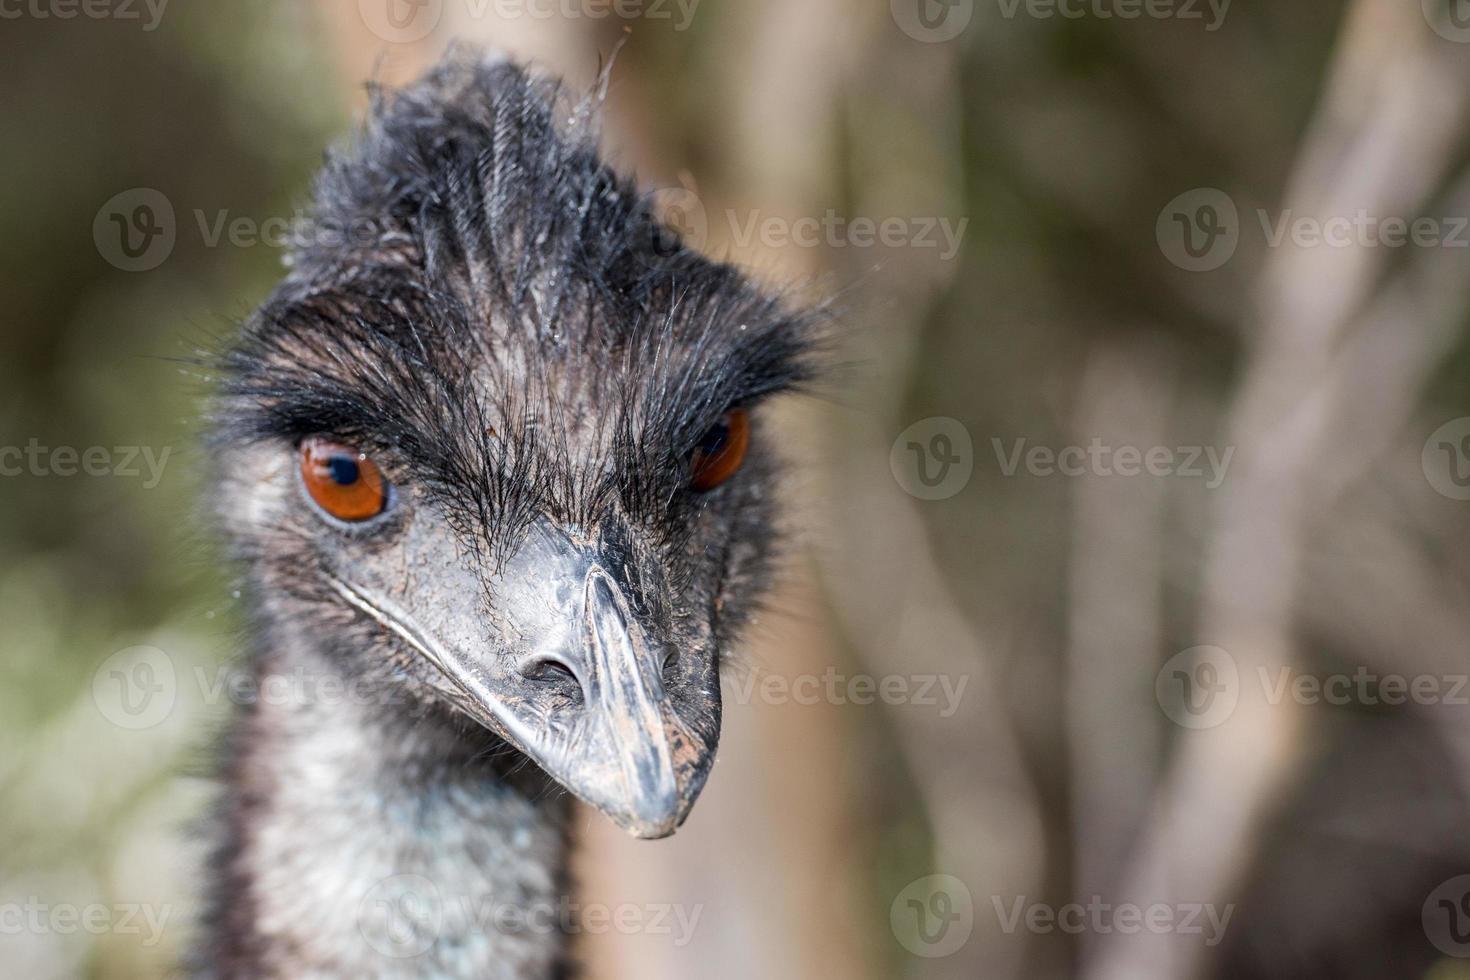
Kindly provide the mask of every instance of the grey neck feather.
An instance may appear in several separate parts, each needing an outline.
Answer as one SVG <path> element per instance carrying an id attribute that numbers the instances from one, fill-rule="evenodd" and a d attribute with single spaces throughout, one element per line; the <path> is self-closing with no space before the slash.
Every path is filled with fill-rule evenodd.
<path id="1" fill-rule="evenodd" d="M 311 682 L 331 674 L 330 661 L 299 638 L 285 637 L 278 653 L 258 658 L 254 670 L 263 695 L 237 721 L 221 816 L 223 831 L 208 933 L 197 957 L 196 975 L 215 978 L 340 977 L 547 978 L 564 974 L 566 799 L 537 771 L 508 774 L 487 751 L 489 740 L 445 717 L 407 704 L 384 704 L 376 693 Z M 285 677 L 275 695 L 265 686 L 272 674 Z"/>

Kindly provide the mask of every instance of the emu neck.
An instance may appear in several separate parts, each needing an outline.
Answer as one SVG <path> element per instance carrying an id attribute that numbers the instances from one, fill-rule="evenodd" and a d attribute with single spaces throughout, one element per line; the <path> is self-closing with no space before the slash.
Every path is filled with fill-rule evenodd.
<path id="1" fill-rule="evenodd" d="M 562 974 L 566 803 L 539 772 L 512 777 L 504 772 L 490 736 L 411 704 L 385 704 L 373 693 L 315 682 L 334 673 L 329 659 L 299 637 L 283 637 L 277 653 L 258 659 L 253 671 L 261 696 L 238 718 L 227 779 L 215 906 L 200 973 L 217 978 L 344 977 L 546 978 Z"/>

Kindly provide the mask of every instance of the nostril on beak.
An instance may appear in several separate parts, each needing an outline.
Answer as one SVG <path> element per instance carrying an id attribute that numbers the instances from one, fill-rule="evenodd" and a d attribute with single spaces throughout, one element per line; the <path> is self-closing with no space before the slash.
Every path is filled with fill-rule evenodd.
<path id="1" fill-rule="evenodd" d="M 521 667 L 522 676 L 529 680 L 556 685 L 581 701 L 584 696 L 584 683 L 574 668 L 562 659 L 549 655 L 542 654 L 529 658 Z"/>

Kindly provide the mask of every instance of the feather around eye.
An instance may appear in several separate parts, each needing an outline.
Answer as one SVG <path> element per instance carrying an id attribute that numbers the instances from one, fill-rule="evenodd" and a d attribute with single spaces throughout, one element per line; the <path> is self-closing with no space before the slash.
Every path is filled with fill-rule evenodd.
<path id="1" fill-rule="evenodd" d="M 719 421 L 706 432 L 691 456 L 692 473 L 691 488 L 698 492 L 707 492 L 726 482 L 739 469 L 747 451 L 749 442 L 749 419 L 747 409 L 735 408 L 726 412 Z"/>
<path id="2" fill-rule="evenodd" d="M 299 454 L 303 482 L 312 501 L 331 517 L 348 522 L 364 521 L 381 514 L 387 505 L 388 488 L 379 468 L 371 458 L 351 447 L 321 438 L 308 438 L 301 443 Z"/>

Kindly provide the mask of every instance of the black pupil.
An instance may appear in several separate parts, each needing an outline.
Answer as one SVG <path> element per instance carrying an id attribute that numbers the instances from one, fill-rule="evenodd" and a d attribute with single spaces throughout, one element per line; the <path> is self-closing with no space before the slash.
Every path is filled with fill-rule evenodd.
<path id="1" fill-rule="evenodd" d="M 709 429 L 702 438 L 697 451 L 702 457 L 707 459 L 715 456 L 724 448 L 729 434 L 728 422 L 722 421 Z"/>
<path id="2" fill-rule="evenodd" d="M 358 462 L 353 457 L 346 455 L 334 455 L 328 460 L 327 465 L 332 480 L 341 486 L 350 486 L 358 481 L 360 474 Z"/>

